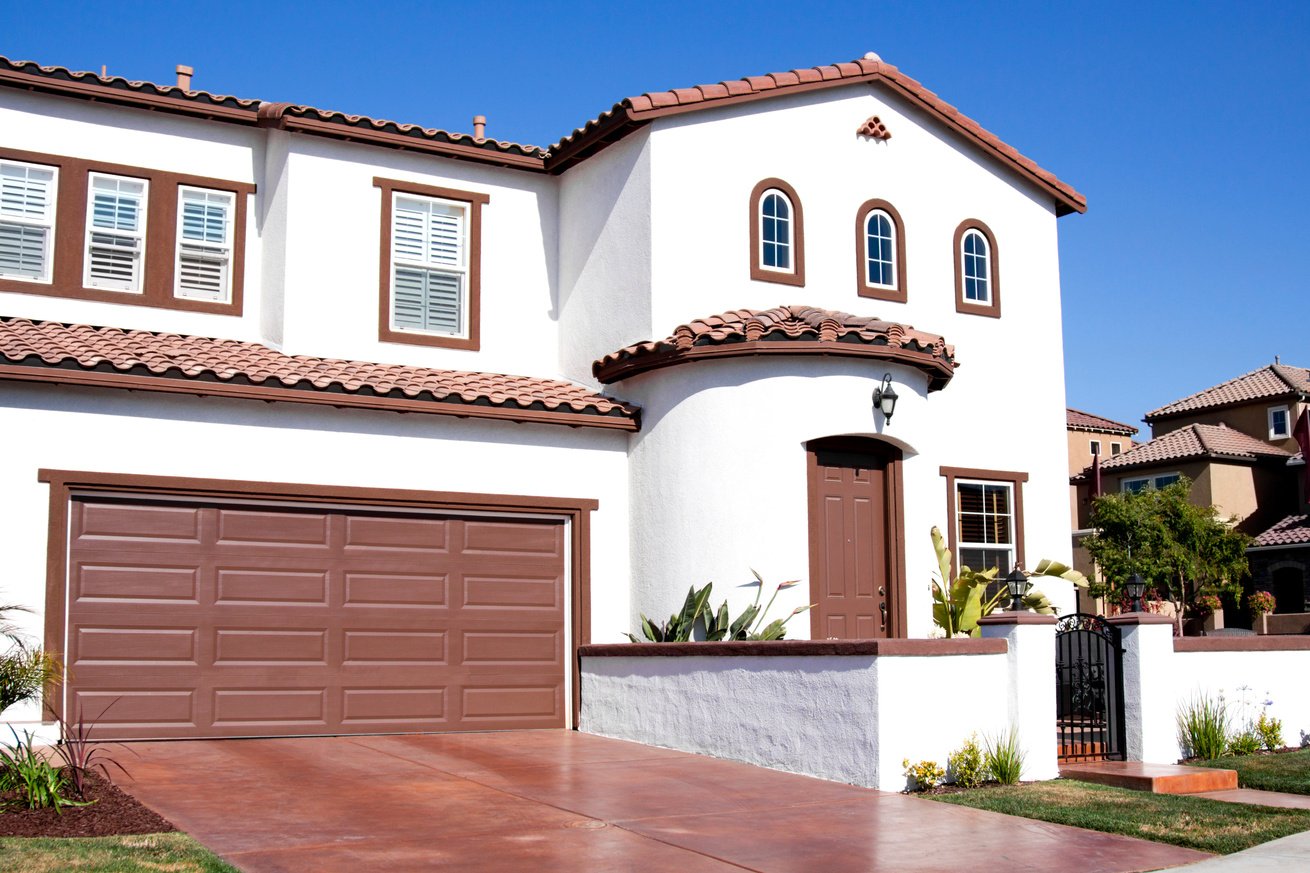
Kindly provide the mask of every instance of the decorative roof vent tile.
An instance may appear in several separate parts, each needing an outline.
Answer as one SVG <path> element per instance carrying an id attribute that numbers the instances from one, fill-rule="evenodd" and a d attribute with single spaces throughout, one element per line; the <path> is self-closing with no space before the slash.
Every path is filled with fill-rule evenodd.
<path id="1" fill-rule="evenodd" d="M 862 137 L 884 141 L 889 139 L 893 136 L 878 116 L 875 115 L 868 118 L 857 130 L 857 135 Z"/>
<path id="2" fill-rule="evenodd" d="M 615 382 L 649 371 L 704 358 L 741 357 L 768 354 L 859 357 L 900 363 L 923 371 L 929 378 L 929 391 L 941 390 L 951 379 L 957 366 L 953 348 L 941 336 L 919 331 L 907 325 L 807 306 L 782 306 L 767 310 L 737 310 L 699 319 L 677 327 L 666 339 L 635 344 L 607 355 L 593 363 L 593 373 L 603 384 Z"/>

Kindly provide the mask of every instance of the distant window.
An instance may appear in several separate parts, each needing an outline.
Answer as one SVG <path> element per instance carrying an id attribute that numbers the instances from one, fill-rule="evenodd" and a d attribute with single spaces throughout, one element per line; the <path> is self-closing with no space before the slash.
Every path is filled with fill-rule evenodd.
<path id="1" fill-rule="evenodd" d="M 1111 452 L 1112 456 L 1116 456 L 1121 454 L 1122 448 L 1121 443 L 1117 442 L 1111 442 Z"/>
<path id="2" fill-rule="evenodd" d="M 51 283 L 54 234 L 57 169 L 53 167 L 8 161 L 0 163 L 0 276 L 26 281 Z"/>
<path id="3" fill-rule="evenodd" d="M 1178 472 L 1150 477 L 1139 477 L 1122 480 L 1121 491 L 1127 493 L 1138 493 L 1149 490 L 1158 490 L 1179 481 L 1182 477 Z"/>
<path id="4" fill-rule="evenodd" d="M 87 200 L 85 273 L 83 280 L 85 287 L 141 293 L 146 242 L 146 209 L 148 182 L 140 179 L 96 173 L 91 173 Z"/>
<path id="5" fill-rule="evenodd" d="M 233 217 L 235 197 L 233 193 L 182 186 L 179 191 L 175 295 L 182 298 L 221 302 L 228 302 L 231 291 L 231 267 L 233 251 Z"/>
<path id="6" fill-rule="evenodd" d="M 798 196 L 792 187 L 780 179 L 766 179 L 755 185 L 750 198 L 751 227 L 750 232 L 751 254 L 750 277 L 755 280 L 804 286 L 804 247 L 803 212 Z"/>
<path id="7" fill-rule="evenodd" d="M 1268 408 L 1269 440 L 1284 439 L 1290 437 L 1290 412 L 1287 406 Z"/>
<path id="8" fill-rule="evenodd" d="M 1089 440 L 1089 446 L 1090 452 L 1093 457 L 1101 455 L 1101 442 L 1098 440 Z"/>
<path id="9" fill-rule="evenodd" d="M 997 243 L 995 237 L 987 226 L 976 219 L 968 219 L 957 227 L 955 237 L 956 308 L 958 312 L 995 317 L 1001 317 Z"/>

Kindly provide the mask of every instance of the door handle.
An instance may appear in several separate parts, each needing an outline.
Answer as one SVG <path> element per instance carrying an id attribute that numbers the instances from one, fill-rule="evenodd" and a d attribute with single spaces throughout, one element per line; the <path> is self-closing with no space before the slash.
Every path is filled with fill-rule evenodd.
<path id="1" fill-rule="evenodd" d="M 887 620 L 887 608 L 885 602 L 880 602 L 879 607 L 881 615 L 881 625 L 884 630 L 886 628 Z"/>

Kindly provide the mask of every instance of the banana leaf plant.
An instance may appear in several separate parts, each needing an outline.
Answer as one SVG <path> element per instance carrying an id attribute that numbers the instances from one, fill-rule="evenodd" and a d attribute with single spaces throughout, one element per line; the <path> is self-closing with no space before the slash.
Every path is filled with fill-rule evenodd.
<path id="1" fill-rule="evenodd" d="M 938 528 L 932 527 L 931 536 L 937 559 L 939 577 L 932 582 L 933 620 L 948 636 L 980 636 L 979 619 L 990 614 L 1008 599 L 1008 589 L 1003 586 L 988 598 L 986 591 L 989 585 L 996 581 L 999 571 L 996 567 L 979 571 L 963 565 L 953 579 L 954 558 Z M 1061 578 L 1085 590 L 1088 584 L 1084 575 L 1066 564 L 1042 558 L 1033 571 L 1025 573 L 1030 578 L 1041 576 Z M 1041 592 L 1033 590 L 1030 581 L 1022 602 L 1028 609 L 1041 614 L 1055 614 L 1054 604 Z"/>

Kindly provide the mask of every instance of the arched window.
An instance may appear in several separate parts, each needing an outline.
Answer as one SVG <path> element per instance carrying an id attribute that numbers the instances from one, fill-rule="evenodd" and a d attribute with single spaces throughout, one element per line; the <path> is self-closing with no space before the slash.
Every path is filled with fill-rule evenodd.
<path id="1" fill-rule="evenodd" d="M 863 297 L 904 303 L 907 299 L 905 277 L 905 247 L 903 225 L 900 215 L 891 204 L 883 200 L 873 199 L 862 204 L 856 215 L 856 267 L 857 293 Z"/>
<path id="2" fill-rule="evenodd" d="M 980 221 L 971 219 L 964 222 L 957 228 L 954 241 L 957 294 L 956 309 L 960 312 L 996 317 L 1000 317 L 1000 293 L 998 277 L 998 256 L 995 238 L 988 227 Z"/>
<path id="3" fill-rule="evenodd" d="M 791 186 L 779 179 L 766 179 L 757 184 L 752 192 L 750 203 L 751 225 L 751 279 L 795 285 L 804 285 L 804 259 L 803 214 L 799 198 Z"/>

